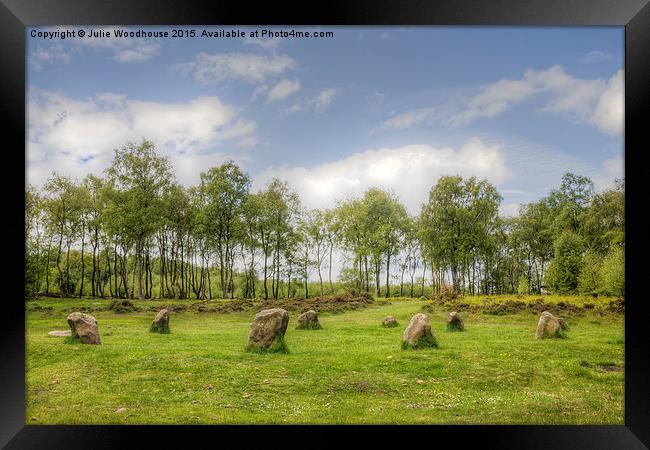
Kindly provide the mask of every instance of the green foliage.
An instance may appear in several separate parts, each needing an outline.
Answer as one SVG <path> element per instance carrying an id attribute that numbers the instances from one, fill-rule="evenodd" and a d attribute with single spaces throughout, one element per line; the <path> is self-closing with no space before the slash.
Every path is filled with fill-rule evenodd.
<path id="1" fill-rule="evenodd" d="M 625 265 L 624 250 L 619 247 L 613 247 L 603 260 L 600 273 L 601 289 L 605 295 L 614 295 L 623 296 L 625 293 Z"/>
<path id="2" fill-rule="evenodd" d="M 522 274 L 519 279 L 519 285 L 518 283 L 517 293 L 521 295 L 526 295 L 530 293 L 528 278 L 524 275 Z"/>
<path id="3" fill-rule="evenodd" d="M 592 251 L 589 251 L 585 253 L 578 281 L 578 290 L 581 294 L 596 295 L 603 293 L 601 277 L 602 263 L 602 256 Z"/>
<path id="4" fill-rule="evenodd" d="M 578 289 L 578 283 L 583 261 L 584 242 L 578 234 L 569 230 L 565 230 L 554 242 L 554 259 L 547 273 L 547 284 L 553 292 L 564 294 L 576 293 Z"/>

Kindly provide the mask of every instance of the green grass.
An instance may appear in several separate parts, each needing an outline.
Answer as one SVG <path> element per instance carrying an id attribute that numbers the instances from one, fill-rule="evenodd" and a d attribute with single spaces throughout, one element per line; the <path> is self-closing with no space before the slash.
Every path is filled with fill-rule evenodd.
<path id="1" fill-rule="evenodd" d="M 445 333 L 448 309 L 436 306 L 428 316 L 440 347 L 402 351 L 401 339 L 404 326 L 389 328 L 378 326 L 386 315 L 394 315 L 400 323 L 407 324 L 413 314 L 420 312 L 426 301 L 391 299 L 392 304 L 333 314 L 318 314 L 324 329 L 314 334 L 294 329 L 298 314 L 291 312 L 285 339 L 291 353 L 257 353 L 244 351 L 254 311 L 225 314 L 184 312 L 169 314 L 173 334 L 149 333 L 149 326 L 156 312 L 116 313 L 112 311 L 89 312 L 98 319 L 102 345 L 65 344 L 64 338 L 47 337 L 47 331 L 67 328 L 66 317 L 76 307 L 108 306 L 109 300 L 42 299 L 28 304 L 26 335 L 26 424 L 167 424 L 292 423 L 569 424 L 624 424 L 624 330 L 622 314 L 589 312 L 567 318 L 570 328 L 565 339 L 535 340 L 534 335 L 539 315 L 525 312 L 503 316 L 464 313 L 465 333 Z M 168 304 L 173 301 L 158 302 L 149 300 L 147 304 Z M 42 307 L 37 312 L 29 309 L 35 305 Z"/>

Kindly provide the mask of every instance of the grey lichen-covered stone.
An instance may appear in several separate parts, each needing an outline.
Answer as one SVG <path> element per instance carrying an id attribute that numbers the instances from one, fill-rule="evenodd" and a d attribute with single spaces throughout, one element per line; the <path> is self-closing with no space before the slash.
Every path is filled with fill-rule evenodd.
<path id="1" fill-rule="evenodd" d="M 413 316 L 403 334 L 403 340 L 402 344 L 403 348 L 435 347 L 438 347 L 436 338 L 432 331 L 428 316 L 422 313 L 418 313 Z"/>
<path id="2" fill-rule="evenodd" d="M 88 314 L 77 312 L 73 312 L 68 316 L 67 321 L 71 331 L 71 337 L 76 338 L 78 337 L 81 343 L 88 344 L 101 344 L 97 320 L 92 316 Z"/>
<path id="3" fill-rule="evenodd" d="M 273 308 L 260 311 L 256 315 L 251 325 L 251 330 L 249 336 L 248 349 L 269 349 L 279 341 L 283 339 L 288 325 L 289 316 L 286 310 L 279 308 Z"/>

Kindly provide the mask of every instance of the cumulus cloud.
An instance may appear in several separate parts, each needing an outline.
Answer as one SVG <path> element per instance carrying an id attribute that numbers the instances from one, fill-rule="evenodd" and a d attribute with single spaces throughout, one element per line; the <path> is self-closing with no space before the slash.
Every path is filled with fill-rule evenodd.
<path id="1" fill-rule="evenodd" d="M 600 79 L 578 79 L 567 73 L 562 66 L 557 65 L 545 70 L 528 70 L 521 79 L 512 80 L 506 79 L 481 87 L 478 93 L 463 100 L 460 105 L 444 111 L 440 108 L 429 107 L 404 112 L 386 121 L 371 131 L 401 130 L 425 122 L 434 121 L 449 125 L 465 125 L 479 118 L 493 118 L 534 97 L 542 97 L 546 99 L 542 111 L 562 115 L 578 122 L 595 126 L 601 132 L 614 135 L 623 133 L 623 71 L 619 70 L 608 80 Z"/>
<path id="2" fill-rule="evenodd" d="M 202 52 L 198 54 L 192 62 L 181 63 L 174 66 L 174 71 L 181 75 L 192 75 L 199 83 L 210 84 L 226 81 L 239 80 L 253 84 L 264 83 L 268 78 L 280 75 L 289 70 L 295 69 L 297 65 L 296 61 L 287 55 L 274 55 L 268 56 L 246 53 L 222 53 L 210 54 Z"/>
<path id="3" fill-rule="evenodd" d="M 283 100 L 298 91 L 301 87 L 300 81 L 297 79 L 291 80 L 283 79 L 279 82 L 269 90 L 267 100 L 271 102 Z"/>
<path id="4" fill-rule="evenodd" d="M 426 201 L 430 189 L 442 175 L 457 174 L 465 177 L 474 176 L 487 179 L 494 184 L 499 184 L 509 178 L 510 172 L 501 153 L 499 146 L 487 146 L 478 139 L 472 137 L 460 148 L 437 148 L 426 145 L 409 145 L 397 148 L 372 149 L 357 153 L 340 160 L 308 168 L 283 166 L 275 168 L 271 167 L 254 177 L 253 189 L 262 189 L 271 179 L 276 177 L 288 181 L 292 187 L 298 191 L 305 206 L 312 208 L 325 208 L 334 206 L 337 201 L 348 195 L 361 195 L 369 188 L 375 186 L 391 190 L 396 193 L 411 213 L 417 214 L 422 203 Z"/>
<path id="5" fill-rule="evenodd" d="M 84 100 L 73 99 L 59 93 L 33 89 L 28 96 L 28 178 L 30 183 L 40 185 L 53 170 L 74 176 L 84 176 L 87 172 L 98 173 L 108 165 L 113 156 L 113 150 L 128 141 L 139 142 L 143 137 L 152 140 L 157 146 L 160 152 L 170 157 L 180 176 L 181 181 L 188 181 L 193 177 L 198 179 L 198 173 L 205 168 L 209 161 L 220 161 L 224 159 L 216 150 L 223 140 L 234 139 L 240 141 L 250 137 L 255 130 L 255 123 L 239 118 L 236 110 L 213 96 L 200 97 L 185 103 L 163 103 L 133 100 L 123 95 L 108 93 L 101 93 Z M 196 174 L 189 171 L 191 167 L 197 169 Z"/>

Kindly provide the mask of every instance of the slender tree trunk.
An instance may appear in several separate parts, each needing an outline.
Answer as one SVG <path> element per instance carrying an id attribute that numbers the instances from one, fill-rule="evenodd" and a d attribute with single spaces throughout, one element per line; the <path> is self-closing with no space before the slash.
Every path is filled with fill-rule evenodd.
<path id="1" fill-rule="evenodd" d="M 387 259 L 386 270 L 387 268 L 386 277 L 386 292 L 385 297 L 388 298 L 390 297 L 390 286 L 389 282 L 390 266 L 390 262 L 391 256 L 390 251 L 387 255 Z"/>
<path id="2" fill-rule="evenodd" d="M 80 299 L 83 295 L 84 282 L 85 274 L 85 260 L 84 256 L 85 246 L 85 221 L 82 221 L 82 236 L 81 259 L 81 282 L 79 294 Z"/>
<path id="3" fill-rule="evenodd" d="M 49 279 L 50 265 L 50 261 L 51 245 L 53 236 L 51 234 L 50 237 L 47 250 L 46 271 L 46 295 L 49 295 Z"/>

